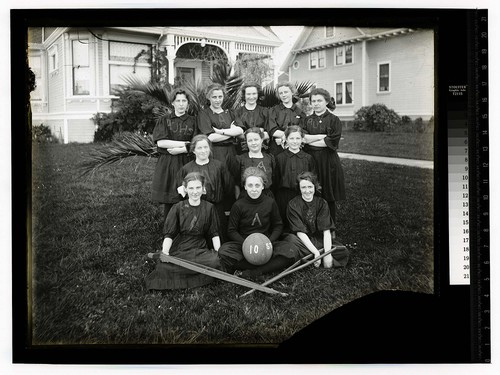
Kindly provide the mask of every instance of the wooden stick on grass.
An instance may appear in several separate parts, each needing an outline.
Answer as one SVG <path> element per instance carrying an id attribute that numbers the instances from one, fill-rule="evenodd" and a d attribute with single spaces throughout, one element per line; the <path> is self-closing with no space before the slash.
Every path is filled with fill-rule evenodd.
<path id="1" fill-rule="evenodd" d="M 286 296 L 289 294 L 280 292 L 275 290 L 236 276 L 227 273 L 208 266 L 203 265 L 187 260 L 182 259 L 172 256 L 164 254 L 165 259 L 169 262 L 194 271 L 216 278 L 236 284 L 261 291 L 270 294 L 279 294 L 282 296 Z"/>
<path id="2" fill-rule="evenodd" d="M 341 248 L 345 248 L 345 246 L 333 246 L 332 249 L 320 255 L 320 256 L 308 261 L 300 266 L 296 267 L 301 261 L 309 258 L 314 254 L 309 254 L 300 260 L 296 262 L 291 266 L 279 274 L 267 281 L 260 285 L 262 286 L 266 286 L 284 277 L 308 266 L 323 258 L 331 253 L 337 249 Z M 240 298 L 252 293 L 255 290 L 253 289 L 248 291 L 240 296 Z"/>

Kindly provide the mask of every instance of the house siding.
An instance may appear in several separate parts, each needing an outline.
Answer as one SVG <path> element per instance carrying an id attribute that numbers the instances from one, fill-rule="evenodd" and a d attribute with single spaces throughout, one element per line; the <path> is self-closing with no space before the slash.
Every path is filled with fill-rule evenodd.
<path id="1" fill-rule="evenodd" d="M 93 122 L 94 121 L 82 119 L 76 119 L 74 120 L 68 120 L 68 142 L 79 142 L 86 143 L 93 142 L 95 130 L 95 126 Z"/>
<path id="2" fill-rule="evenodd" d="M 102 96 L 104 92 L 104 85 L 108 83 L 104 81 L 103 74 L 103 70 L 105 67 L 103 63 L 103 41 L 99 39 L 96 40 L 97 50 L 97 61 L 96 68 L 98 72 L 97 76 L 98 78 L 96 86 L 96 95 L 98 96 Z"/>
<path id="3" fill-rule="evenodd" d="M 391 39 L 370 42 L 367 46 L 367 53 L 369 61 L 368 72 L 368 100 L 370 104 L 379 103 L 384 104 L 388 107 L 393 109 L 400 115 L 407 115 L 413 118 L 420 117 L 427 119 L 433 115 L 434 101 L 434 78 L 433 73 L 434 57 L 433 34 L 431 30 L 417 32 Z M 377 63 L 390 61 L 390 93 L 377 93 Z"/>
<path id="4" fill-rule="evenodd" d="M 302 53 L 297 55 L 295 60 L 299 61 L 299 69 L 291 69 L 291 81 L 295 82 L 308 81 L 312 82 L 318 87 L 326 89 L 332 97 L 335 97 L 335 82 L 340 81 L 353 81 L 353 104 L 339 105 L 335 112 L 339 117 L 347 119 L 353 117 L 354 113 L 362 104 L 362 66 L 361 62 L 362 46 L 360 42 L 353 45 L 353 64 L 342 65 L 338 66 L 334 65 L 335 52 L 334 48 L 326 48 L 326 67 L 322 69 L 309 69 L 309 53 Z"/>
<path id="5" fill-rule="evenodd" d="M 314 46 L 321 44 L 326 41 L 331 42 L 348 39 L 349 38 L 359 36 L 361 35 L 357 29 L 348 27 L 335 27 L 335 32 L 333 37 L 325 38 L 325 26 L 320 27 L 314 27 L 304 44 L 301 48 L 306 48 Z"/>
<path id="6" fill-rule="evenodd" d="M 354 114 L 363 104 L 363 90 L 365 94 L 366 106 L 378 103 L 384 104 L 401 115 L 406 115 L 412 118 L 422 117 L 425 121 L 433 115 L 434 105 L 434 55 L 433 30 L 423 30 L 404 35 L 366 42 L 366 82 L 363 82 L 362 42 L 353 44 L 353 64 L 334 66 L 335 50 L 333 46 L 326 49 L 326 67 L 322 69 L 309 70 L 309 52 L 298 53 L 292 61 L 290 69 L 292 82 L 309 81 L 329 91 L 331 95 L 335 97 L 335 82 L 353 80 L 353 105 L 338 105 L 335 112 L 342 120 L 349 120 L 353 118 Z M 390 62 L 390 82 L 391 89 L 389 93 L 377 93 L 378 85 L 377 64 L 382 62 Z M 313 39 L 318 44 L 321 34 L 323 43 L 327 40 L 322 33 L 324 28 L 317 27 L 311 33 L 306 45 Z M 299 69 L 293 68 L 294 61 L 299 61 Z"/>
<path id="7" fill-rule="evenodd" d="M 51 113 L 64 112 L 64 67 L 63 63 L 64 61 L 62 43 L 62 38 L 59 38 L 56 42 L 58 58 L 57 60 L 58 66 L 57 70 L 48 73 L 48 78 L 47 82 L 48 86 L 48 111 Z"/>

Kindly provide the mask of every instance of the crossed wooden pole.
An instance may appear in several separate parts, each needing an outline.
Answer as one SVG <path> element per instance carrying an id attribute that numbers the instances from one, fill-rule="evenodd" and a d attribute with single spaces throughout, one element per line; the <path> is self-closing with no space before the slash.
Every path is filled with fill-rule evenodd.
<path id="1" fill-rule="evenodd" d="M 164 254 L 164 259 L 171 263 L 178 265 L 184 268 L 188 269 L 219 279 L 250 288 L 250 290 L 239 296 L 240 298 L 250 294 L 256 290 L 271 294 L 278 294 L 282 296 L 287 296 L 287 293 L 280 292 L 266 286 L 280 279 L 312 264 L 323 258 L 338 249 L 345 249 L 345 246 L 334 245 L 331 250 L 324 252 L 317 257 L 312 259 L 313 255 L 312 253 L 305 256 L 277 275 L 261 284 L 256 283 L 227 273 L 208 266 L 203 265 L 187 260 Z"/>

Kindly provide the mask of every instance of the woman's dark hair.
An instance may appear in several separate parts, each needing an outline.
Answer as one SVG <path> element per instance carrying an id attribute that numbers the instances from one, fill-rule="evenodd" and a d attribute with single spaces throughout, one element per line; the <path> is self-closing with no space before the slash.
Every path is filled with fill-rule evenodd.
<path id="1" fill-rule="evenodd" d="M 189 152 L 192 153 L 193 153 L 197 143 L 201 141 L 207 141 L 210 151 L 210 157 L 212 154 L 212 144 L 208 137 L 204 134 L 199 134 L 195 136 L 191 139 Z"/>
<path id="2" fill-rule="evenodd" d="M 241 99 L 244 103 L 245 101 L 245 99 L 246 89 L 249 88 L 255 87 L 257 90 L 257 99 L 261 98 L 262 94 L 262 89 L 260 85 L 254 82 L 248 82 L 250 83 L 245 83 L 241 88 L 240 93 L 241 91 Z"/>
<path id="3" fill-rule="evenodd" d="M 322 88 L 314 88 L 309 94 L 309 99 L 311 103 L 312 97 L 314 95 L 322 95 L 327 103 L 327 108 L 331 110 L 333 110 L 336 108 L 335 99 L 329 95 L 331 94 L 326 90 Z"/>
<path id="4" fill-rule="evenodd" d="M 284 133 L 286 139 L 289 135 L 294 132 L 299 132 L 303 138 L 305 133 L 301 127 L 297 125 L 291 125 L 287 127 Z"/>
<path id="5" fill-rule="evenodd" d="M 282 87 L 288 87 L 291 91 L 293 95 L 296 94 L 297 90 L 295 85 L 293 83 L 289 82 L 280 82 L 282 83 L 278 83 L 276 89 L 276 93 L 278 93 L 279 88 Z"/>
<path id="6" fill-rule="evenodd" d="M 260 128 L 256 127 L 251 127 L 244 132 L 244 137 L 246 141 L 246 136 L 250 133 L 254 133 L 258 134 L 261 138 L 262 140 L 264 137 L 264 133 Z"/>
<path id="7" fill-rule="evenodd" d="M 186 90 L 185 90 L 181 88 L 176 88 L 171 94 L 171 102 L 174 102 L 176 98 L 177 95 L 184 95 L 189 103 L 191 103 L 191 99 Z"/>
<path id="8" fill-rule="evenodd" d="M 202 186 L 205 186 L 205 178 L 201 173 L 197 172 L 190 172 L 184 177 L 183 182 L 183 186 L 187 188 L 187 184 L 191 181 L 200 181 L 202 184 Z"/>
<path id="9" fill-rule="evenodd" d="M 315 192 L 319 192 L 321 191 L 321 187 L 319 183 L 318 178 L 313 172 L 303 172 L 297 176 L 297 186 L 300 191 L 300 181 L 305 180 L 309 181 L 313 184 L 315 188 Z"/>
<path id="10" fill-rule="evenodd" d="M 266 174 L 260 168 L 256 167 L 249 167 L 243 172 L 242 177 L 242 182 L 244 186 L 248 177 L 257 177 L 261 179 L 263 183 L 264 187 L 266 187 L 268 182 Z"/>
<path id="11" fill-rule="evenodd" d="M 222 91 L 224 96 L 226 96 L 226 91 L 224 86 L 220 84 L 215 83 L 208 86 L 206 90 L 206 99 L 210 100 L 210 97 L 214 90 L 220 90 Z"/>

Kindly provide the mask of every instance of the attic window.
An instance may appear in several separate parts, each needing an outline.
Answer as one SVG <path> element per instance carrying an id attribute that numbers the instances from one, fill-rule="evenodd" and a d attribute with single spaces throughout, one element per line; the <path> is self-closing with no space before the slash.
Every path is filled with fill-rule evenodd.
<path id="1" fill-rule="evenodd" d="M 335 28 L 332 26 L 326 26 L 325 29 L 325 37 L 328 38 L 334 37 L 335 33 Z"/>

